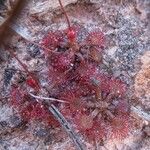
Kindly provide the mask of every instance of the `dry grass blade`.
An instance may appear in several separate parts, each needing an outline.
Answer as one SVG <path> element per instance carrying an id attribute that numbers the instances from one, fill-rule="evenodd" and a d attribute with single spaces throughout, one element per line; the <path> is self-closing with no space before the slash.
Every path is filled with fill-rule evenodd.
<path id="1" fill-rule="evenodd" d="M 41 96 L 37 96 L 29 92 L 29 95 L 37 99 L 46 100 L 58 102 L 65 103 L 69 103 L 67 102 L 66 101 L 54 98 L 46 97 Z"/>

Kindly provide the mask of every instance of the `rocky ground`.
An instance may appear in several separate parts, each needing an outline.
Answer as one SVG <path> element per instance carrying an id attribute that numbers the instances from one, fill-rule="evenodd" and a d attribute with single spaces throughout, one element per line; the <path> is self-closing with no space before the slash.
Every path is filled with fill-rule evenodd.
<path id="1" fill-rule="evenodd" d="M 92 30 L 94 28 L 98 28 L 102 30 L 106 37 L 107 41 L 104 53 L 103 62 L 105 65 L 101 67 L 107 70 L 116 77 L 121 78 L 128 86 L 128 98 L 131 105 L 131 115 L 134 121 L 134 129 L 127 138 L 122 141 L 115 141 L 109 140 L 94 144 L 83 141 L 86 145 L 86 149 L 93 150 L 149 150 L 150 144 L 150 64 L 150 1 L 148 0 L 62 0 L 72 24 L 79 24 L 88 30 Z M 16 69 L 21 69 L 16 60 L 11 58 L 5 51 L 5 47 L 1 43 L 0 54 L 0 135 L 0 150 L 71 150 L 75 149 L 70 139 L 61 128 L 53 129 L 45 127 L 42 123 L 37 124 L 33 122 L 26 124 L 9 104 L 9 92 L 11 83 L 15 75 Z M 11 21 L 7 30 L 2 36 L 5 34 L 4 42 L 10 46 L 15 47 L 18 57 L 26 63 L 30 70 L 40 71 L 44 65 L 43 53 L 40 49 L 29 44 L 24 38 L 32 41 L 39 42 L 43 37 L 47 31 L 52 30 L 65 29 L 67 26 L 65 18 L 59 6 L 58 0 L 30 0 L 25 3 L 20 13 L 16 14 L 15 19 Z M 1 18 L 5 19 L 5 15 L 0 11 Z"/>

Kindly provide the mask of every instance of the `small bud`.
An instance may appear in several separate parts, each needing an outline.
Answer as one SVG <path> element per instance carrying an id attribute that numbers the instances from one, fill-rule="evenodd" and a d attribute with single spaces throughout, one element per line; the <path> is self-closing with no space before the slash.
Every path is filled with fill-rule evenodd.
<path id="1" fill-rule="evenodd" d="M 39 89 L 39 85 L 37 81 L 31 77 L 29 77 L 28 79 L 27 77 L 26 83 L 27 85 L 35 89 Z"/>
<path id="2" fill-rule="evenodd" d="M 94 31 L 90 33 L 87 38 L 86 41 L 89 45 L 97 46 L 102 47 L 100 46 L 104 46 L 105 40 L 104 34 L 100 31 Z"/>
<path id="3" fill-rule="evenodd" d="M 73 29 L 69 29 L 68 34 L 67 32 L 67 36 L 71 43 L 72 42 L 74 41 L 76 37 L 76 33 Z"/>

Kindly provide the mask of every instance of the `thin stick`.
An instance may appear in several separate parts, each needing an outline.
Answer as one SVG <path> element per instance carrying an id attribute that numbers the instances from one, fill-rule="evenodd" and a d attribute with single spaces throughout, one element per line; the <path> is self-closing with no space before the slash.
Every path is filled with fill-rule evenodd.
<path id="1" fill-rule="evenodd" d="M 46 97 L 41 96 L 37 96 L 29 92 L 29 96 L 30 95 L 35 98 L 37 99 L 46 100 L 54 101 L 64 103 L 69 103 L 66 101 L 54 98 Z"/>
<path id="2" fill-rule="evenodd" d="M 61 1 L 62 0 L 58 0 L 62 10 L 66 18 L 67 23 L 69 28 L 71 27 L 68 15 L 67 14 Z"/>
<path id="3" fill-rule="evenodd" d="M 59 122 L 61 125 L 65 130 L 68 134 L 75 144 L 78 150 L 84 150 L 83 145 L 80 141 L 78 137 L 77 137 L 70 124 L 69 123 L 59 111 L 53 104 L 49 107 L 50 112 L 51 112 L 55 117 Z"/>
<path id="4" fill-rule="evenodd" d="M 38 81 L 36 80 L 35 79 L 34 75 L 28 70 L 26 65 L 23 63 L 22 62 L 14 53 L 13 51 L 12 51 L 8 48 L 7 47 L 6 45 L 6 49 L 11 55 L 11 56 L 15 58 L 23 68 L 25 71 L 25 73 L 26 71 L 28 75 L 37 82 L 37 85 L 39 89 L 40 85 Z"/>

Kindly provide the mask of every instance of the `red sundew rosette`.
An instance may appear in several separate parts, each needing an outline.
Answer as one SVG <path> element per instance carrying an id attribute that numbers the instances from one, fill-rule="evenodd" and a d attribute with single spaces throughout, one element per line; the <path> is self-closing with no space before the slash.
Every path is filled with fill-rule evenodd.
<path id="1" fill-rule="evenodd" d="M 131 128 L 131 124 L 129 114 L 118 114 L 120 115 L 116 115 L 111 121 L 111 125 L 110 123 L 111 128 L 111 132 L 109 136 L 110 136 L 110 139 L 122 140 L 126 138 L 129 134 Z"/>
<path id="2" fill-rule="evenodd" d="M 61 73 L 66 71 L 70 69 L 72 66 L 72 64 L 74 60 L 74 56 L 71 52 L 67 51 L 63 52 L 52 53 L 49 57 L 47 61 L 48 61 L 48 64 L 51 68 L 52 66 L 54 70 Z"/>
<path id="3" fill-rule="evenodd" d="M 28 121 L 33 120 L 43 119 L 44 116 L 46 116 L 46 112 L 43 106 L 36 102 L 29 102 L 28 104 L 24 105 L 22 109 L 21 114 L 24 119 Z"/>
<path id="4" fill-rule="evenodd" d="M 46 55 L 49 55 L 47 54 L 51 53 L 51 51 L 54 51 L 57 47 L 61 46 L 64 41 L 64 33 L 61 31 L 54 31 L 56 32 L 50 31 L 52 32 L 47 33 L 44 37 L 41 42 L 41 46 L 43 47 L 43 51 L 44 50 Z"/>
<path id="5" fill-rule="evenodd" d="M 47 75 L 48 73 L 48 78 L 50 86 L 50 87 L 54 88 L 60 86 L 62 87 L 68 83 L 69 85 L 68 78 L 68 72 L 59 72 L 52 67 L 50 65 L 49 67 L 48 70 L 49 68 Z"/>
<path id="6" fill-rule="evenodd" d="M 111 120 L 110 123 L 111 129 L 110 138 L 113 139 L 122 140 L 127 137 L 132 127 L 132 122 L 130 116 L 129 109 L 129 105 L 128 101 L 122 98 L 118 100 L 118 103 L 115 108 L 114 116 Z"/>
<path id="7" fill-rule="evenodd" d="M 106 128 L 102 122 L 102 121 L 94 119 L 89 115 L 83 112 L 81 112 L 73 118 L 73 121 L 76 127 L 79 132 L 80 133 L 84 135 L 87 139 L 91 141 L 93 140 L 93 141 L 97 140 L 101 140 L 106 137 L 107 134 L 106 129 Z"/>
<path id="8" fill-rule="evenodd" d="M 85 41 L 85 45 L 89 45 L 90 46 L 89 53 L 90 58 L 96 62 L 101 63 L 102 59 L 102 53 L 105 43 L 105 37 L 103 33 L 99 30 L 94 30 L 96 31 L 91 31 L 87 37 Z"/>
<path id="9" fill-rule="evenodd" d="M 105 42 L 105 37 L 103 33 L 99 30 L 94 30 L 96 31 L 91 31 L 87 37 L 86 40 L 87 45 L 96 46 L 100 47 L 104 46 Z"/>
<path id="10" fill-rule="evenodd" d="M 76 111 L 81 111 L 85 106 L 85 102 L 82 98 L 80 91 L 79 91 L 75 89 L 69 89 L 67 90 L 62 92 L 61 96 L 60 94 L 60 99 L 64 100 L 68 102 L 69 103 L 64 105 L 67 105 L 70 110 L 72 113 L 76 113 Z"/>
<path id="11" fill-rule="evenodd" d="M 126 84 L 121 81 L 121 80 L 113 78 L 111 78 L 109 82 L 109 90 L 111 95 L 115 97 L 123 97 L 126 93 L 127 87 L 126 89 Z"/>
<path id="12" fill-rule="evenodd" d="M 89 85 L 89 87 L 92 83 L 92 79 L 97 75 L 98 71 L 98 67 L 94 64 L 84 63 L 86 64 L 82 64 L 77 68 L 76 75 L 77 73 L 76 77 L 77 76 L 76 80 L 80 83 L 78 84 L 85 85 Z"/>
<path id="13" fill-rule="evenodd" d="M 41 121 L 47 125 L 55 126 L 59 126 L 59 124 L 53 116 L 48 110 L 48 108 L 44 106 L 37 102 L 31 102 L 29 103 L 25 106 L 24 106 L 20 112 L 21 115 L 23 119 L 29 122 L 32 121 Z"/>
<path id="14" fill-rule="evenodd" d="M 110 87 L 110 82 L 111 80 L 109 76 L 104 74 L 100 73 L 97 66 L 95 64 L 91 64 L 85 63 L 87 64 L 80 65 L 79 68 L 77 68 L 75 81 L 77 82 L 81 90 L 80 90 L 81 92 L 83 88 L 83 94 L 84 92 L 88 95 L 89 94 L 93 94 L 99 92 L 97 93 L 102 92 L 103 92 L 107 94 L 111 92 L 111 90 L 110 92 L 111 88 L 112 88 L 113 91 L 113 87 L 111 87 Z M 113 84 L 111 85 L 113 86 Z"/>

